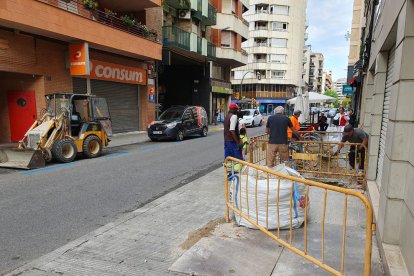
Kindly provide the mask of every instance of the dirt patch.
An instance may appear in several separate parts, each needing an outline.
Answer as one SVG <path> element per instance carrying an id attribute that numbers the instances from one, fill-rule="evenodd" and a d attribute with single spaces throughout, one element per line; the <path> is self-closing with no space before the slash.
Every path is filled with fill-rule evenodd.
<path id="1" fill-rule="evenodd" d="M 187 240 L 179 246 L 183 249 L 188 250 L 189 249 L 202 238 L 211 236 L 215 228 L 220 224 L 226 223 L 225 222 L 225 218 L 220 218 L 211 221 L 201 228 L 200 228 L 189 233 Z"/>

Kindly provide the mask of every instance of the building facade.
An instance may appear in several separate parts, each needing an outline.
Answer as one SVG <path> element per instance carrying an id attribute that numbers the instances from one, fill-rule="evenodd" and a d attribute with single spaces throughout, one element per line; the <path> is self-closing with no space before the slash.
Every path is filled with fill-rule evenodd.
<path id="1" fill-rule="evenodd" d="M 222 114 L 226 112 L 232 92 L 230 80 L 230 72 L 232 68 L 243 65 L 247 62 L 247 57 L 241 47 L 241 42 L 247 39 L 247 25 L 242 18 L 242 14 L 247 8 L 246 0 L 186 0 L 182 1 L 176 0 L 166 0 L 162 8 L 163 54 L 163 60 L 159 71 L 159 102 L 163 110 L 172 105 L 199 105 L 204 107 L 208 113 L 210 123 L 217 108 Z"/>
<path id="2" fill-rule="evenodd" d="M 331 90 L 333 89 L 332 72 L 333 71 L 329 70 L 327 71 L 323 71 L 322 79 L 322 83 L 323 93 L 327 91 L 327 90 Z"/>
<path id="3" fill-rule="evenodd" d="M 334 83 L 334 89 L 336 92 L 340 101 L 344 100 L 345 96 L 342 94 L 343 86 L 344 85 L 347 83 L 347 79 L 345 78 L 339 78 L 341 79 L 337 79 Z"/>
<path id="4" fill-rule="evenodd" d="M 156 7 L 160 5 L 161 0 L 146 0 L 132 4 L 127 1 L 118 1 L 114 4 L 109 1 L 97 1 L 98 7 L 90 8 L 76 1 L 42 1 L 32 0 L 24 2 L 4 0 L 0 6 L 0 78 L 1 82 L 0 93 L 0 142 L 19 141 L 35 119 L 39 118 L 42 110 L 46 107 L 45 95 L 57 92 L 80 93 L 90 93 L 106 98 L 112 117 L 114 133 L 144 130 L 149 122 L 154 119 L 155 104 L 147 99 L 149 89 L 147 72 L 148 64 L 161 59 L 161 44 L 157 41 L 160 34 L 150 31 L 152 27 L 146 20 L 146 8 Z M 89 54 L 90 71 L 83 75 L 70 75 L 69 46 L 80 42 Z M 119 17 L 125 14 L 132 14 L 137 16 L 133 19 L 141 24 L 128 25 Z M 122 69 L 132 74 L 123 77 L 118 74 Z M 40 21 L 39 14 L 45 15 Z M 105 13 L 105 8 L 112 13 Z M 130 77 L 134 74 L 140 77 Z"/>
<path id="5" fill-rule="evenodd" d="M 369 135 L 368 170 L 367 174 L 369 194 L 373 204 L 377 227 L 376 235 L 385 260 L 387 270 L 393 275 L 414 275 L 414 238 L 413 234 L 414 228 L 414 110 L 412 106 L 414 99 L 414 1 L 410 0 L 383 1 L 365 0 L 364 5 L 366 23 L 362 30 L 362 42 L 361 68 L 358 72 L 358 76 L 362 78 L 362 98 L 360 124 Z"/>
<path id="6" fill-rule="evenodd" d="M 297 88 L 302 86 L 303 56 L 303 51 L 305 38 L 306 12 L 306 1 L 304 0 L 290 2 L 279 0 L 254 0 L 250 2 L 249 11 L 244 14 L 244 18 L 249 22 L 249 39 L 242 45 L 248 54 L 248 65 L 233 70 L 232 77 L 233 90 L 234 90 L 233 98 L 237 99 L 248 98 L 253 98 L 260 103 L 260 112 L 270 114 L 277 105 L 286 105 L 286 100 L 295 96 L 295 92 Z"/>
<path id="7" fill-rule="evenodd" d="M 350 42 L 348 59 L 347 80 L 348 84 L 354 75 L 354 66 L 360 58 L 361 40 L 361 32 L 363 27 L 365 23 L 364 14 L 364 0 L 354 0 L 353 7 L 353 15 L 352 19 L 351 32 L 349 38 Z"/>
<path id="8" fill-rule="evenodd" d="M 322 86 L 323 80 L 323 79 L 324 57 L 322 53 L 315 53 L 311 52 L 310 54 L 309 71 L 309 79 L 307 80 L 308 86 L 308 91 L 316 92 L 319 93 L 323 93 L 323 84 Z"/>

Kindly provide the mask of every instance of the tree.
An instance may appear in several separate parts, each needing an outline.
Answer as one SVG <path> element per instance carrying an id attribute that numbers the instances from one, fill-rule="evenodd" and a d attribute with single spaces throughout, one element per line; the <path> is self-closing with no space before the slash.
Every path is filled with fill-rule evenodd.
<path id="1" fill-rule="evenodd" d="M 324 95 L 332 97 L 336 99 L 333 103 L 334 107 L 337 108 L 339 107 L 340 103 L 338 99 L 338 95 L 336 91 L 332 90 L 328 90 L 324 92 Z"/>

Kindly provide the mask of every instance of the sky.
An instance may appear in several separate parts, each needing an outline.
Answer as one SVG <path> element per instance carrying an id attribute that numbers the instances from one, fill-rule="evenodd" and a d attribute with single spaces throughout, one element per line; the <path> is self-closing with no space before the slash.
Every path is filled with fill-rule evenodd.
<path id="1" fill-rule="evenodd" d="M 307 30 L 309 34 L 309 38 L 306 43 L 312 45 L 312 52 L 321 52 L 324 56 L 324 70 L 333 70 L 333 80 L 335 81 L 340 78 L 345 78 L 347 73 L 346 69 L 347 69 L 349 49 L 349 42 L 345 38 L 347 31 L 351 32 L 353 5 L 353 0 L 308 0 L 307 5 L 307 17 L 309 22 L 309 26 Z"/>

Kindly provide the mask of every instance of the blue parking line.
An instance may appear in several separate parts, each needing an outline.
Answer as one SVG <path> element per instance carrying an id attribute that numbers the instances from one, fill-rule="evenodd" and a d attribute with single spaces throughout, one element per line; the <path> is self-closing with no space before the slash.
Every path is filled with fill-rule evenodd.
<path id="1" fill-rule="evenodd" d="M 153 146 L 144 148 L 142 150 L 146 151 L 148 150 L 157 149 L 155 148 L 160 148 L 160 147 L 158 144 L 157 146 Z"/>
<path id="2" fill-rule="evenodd" d="M 71 162 L 73 163 L 69 163 L 57 165 L 43 168 L 31 170 L 30 171 L 22 172 L 21 174 L 25 175 L 29 175 L 34 174 L 39 172 L 48 171 L 49 171 L 65 167 L 73 166 L 73 165 L 78 162 Z"/>
<path id="3" fill-rule="evenodd" d="M 128 154 L 128 153 L 127 151 L 123 151 L 118 153 L 114 153 L 108 154 L 109 155 L 103 157 L 103 159 L 108 159 L 114 157 L 120 156 L 121 155 Z"/>
<path id="4" fill-rule="evenodd" d="M 25 175 L 29 175 L 34 174 L 39 172 L 50 171 L 66 167 L 70 167 L 80 162 L 79 161 L 75 161 L 75 162 L 68 163 L 51 166 L 37 169 L 32 170 L 23 172 L 21 174 Z M 115 157 L 129 153 L 126 151 L 122 151 L 124 152 L 114 153 L 113 153 L 101 158 L 102 159 L 108 159 L 114 157 Z"/>

